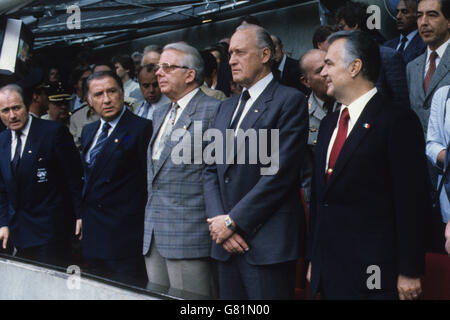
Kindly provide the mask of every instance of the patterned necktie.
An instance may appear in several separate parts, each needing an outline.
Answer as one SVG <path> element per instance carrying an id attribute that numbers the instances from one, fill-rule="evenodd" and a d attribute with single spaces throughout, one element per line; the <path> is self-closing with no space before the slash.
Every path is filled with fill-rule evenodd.
<path id="1" fill-rule="evenodd" d="M 246 103 L 250 97 L 248 90 L 244 90 L 242 93 L 241 98 L 241 100 L 237 113 L 234 118 L 230 126 L 230 129 L 236 129 L 237 125 L 238 124 L 241 117 L 246 104 Z"/>
<path id="2" fill-rule="evenodd" d="M 340 152 L 345 141 L 347 136 L 348 126 L 348 122 L 350 118 L 349 112 L 347 107 L 343 109 L 339 122 L 339 125 L 337 134 L 330 154 L 326 176 L 327 183 L 332 173 L 337 159 Z"/>
<path id="3" fill-rule="evenodd" d="M 401 41 L 401 44 L 397 51 L 401 53 L 403 53 L 403 52 L 405 48 L 407 40 L 408 41 L 407 37 L 403 37 Z"/>
<path id="4" fill-rule="evenodd" d="M 430 55 L 430 60 L 429 67 L 424 80 L 424 92 L 426 93 L 427 91 L 432 78 L 436 70 L 436 59 L 438 56 L 436 52 L 437 51 L 432 51 Z"/>
<path id="5" fill-rule="evenodd" d="M 108 138 L 108 132 L 111 127 L 106 121 L 102 126 L 102 130 L 94 147 L 90 152 L 90 155 L 89 168 L 92 168 L 99 153 L 106 142 Z"/>
<path id="6" fill-rule="evenodd" d="M 159 159 L 159 155 L 160 155 L 167 141 L 168 141 L 175 123 L 177 112 L 180 107 L 177 103 L 172 103 L 172 106 L 170 112 L 168 121 L 165 127 L 158 144 L 154 154 L 152 158 Z"/>
<path id="7" fill-rule="evenodd" d="M 20 130 L 16 131 L 15 132 L 17 141 L 14 155 L 13 159 L 11 162 L 11 167 L 13 174 L 15 176 L 20 162 L 21 156 L 22 145 L 21 136 L 22 134 Z"/>

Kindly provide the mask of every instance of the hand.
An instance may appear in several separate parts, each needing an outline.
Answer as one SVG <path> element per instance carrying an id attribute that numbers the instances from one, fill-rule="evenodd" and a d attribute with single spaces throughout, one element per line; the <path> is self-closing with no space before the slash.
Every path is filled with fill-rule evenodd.
<path id="1" fill-rule="evenodd" d="M 76 221 L 75 236 L 78 236 L 78 239 L 81 240 L 82 238 L 82 219 L 77 219 Z"/>
<path id="2" fill-rule="evenodd" d="M 311 262 L 309 262 L 307 271 L 306 280 L 309 282 L 311 282 Z"/>
<path id="3" fill-rule="evenodd" d="M 449 221 L 446 226 L 445 233 L 446 242 L 445 244 L 445 248 L 448 254 L 450 255 L 450 221 Z"/>
<path id="4" fill-rule="evenodd" d="M 439 153 L 438 152 L 436 164 L 441 168 L 443 168 L 445 160 L 446 153 L 446 149 L 441 150 Z"/>
<path id="5" fill-rule="evenodd" d="M 225 223 L 225 218 L 226 220 L 227 215 L 220 215 L 213 218 L 207 219 L 207 221 L 210 225 L 209 224 L 209 229 L 212 240 L 216 242 L 216 244 L 221 244 L 231 236 L 234 232 L 227 227 Z"/>
<path id="6" fill-rule="evenodd" d="M 7 245 L 9 237 L 9 228 L 5 226 L 0 228 L 0 241 L 2 241 L 2 248 L 5 249 L 7 248 Z"/>
<path id="7" fill-rule="evenodd" d="M 239 234 L 235 233 L 233 233 L 230 238 L 227 239 L 222 245 L 225 250 L 230 253 L 233 254 L 235 253 L 242 254 L 246 253 L 249 249 L 248 245 L 245 241 Z"/>
<path id="8" fill-rule="evenodd" d="M 401 275 L 399 275 L 398 278 L 397 287 L 399 295 L 400 300 L 414 300 L 418 299 L 422 291 L 421 289 L 421 285 L 420 278 L 412 278 Z"/>

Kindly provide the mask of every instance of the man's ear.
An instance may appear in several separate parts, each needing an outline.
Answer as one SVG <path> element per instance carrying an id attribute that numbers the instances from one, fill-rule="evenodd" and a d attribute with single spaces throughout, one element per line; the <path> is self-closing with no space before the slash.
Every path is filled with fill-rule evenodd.
<path id="1" fill-rule="evenodd" d="M 194 82 L 196 75 L 196 71 L 192 69 L 187 69 L 186 71 L 187 75 L 185 81 L 188 84 L 192 83 L 193 82 Z"/>
<path id="2" fill-rule="evenodd" d="M 39 95 L 35 93 L 33 93 L 32 96 L 32 102 L 38 101 L 39 97 Z"/>
<path id="3" fill-rule="evenodd" d="M 350 65 L 350 71 L 351 75 L 353 78 L 357 76 L 361 71 L 363 66 L 362 60 L 360 59 L 355 59 Z"/>
<path id="4" fill-rule="evenodd" d="M 262 49 L 262 62 L 263 64 L 267 63 L 270 59 L 271 54 L 271 50 L 267 47 L 266 47 Z"/>
<path id="5" fill-rule="evenodd" d="M 310 88 L 309 82 L 308 82 L 307 78 L 302 75 L 301 74 L 300 79 L 301 83 L 307 87 L 308 88 Z"/>

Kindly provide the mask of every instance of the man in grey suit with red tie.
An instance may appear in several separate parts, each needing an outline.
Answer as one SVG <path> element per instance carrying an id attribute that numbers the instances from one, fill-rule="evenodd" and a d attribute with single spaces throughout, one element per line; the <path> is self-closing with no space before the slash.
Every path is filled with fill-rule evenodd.
<path id="1" fill-rule="evenodd" d="M 323 299 L 417 299 L 421 292 L 420 276 L 424 274 L 424 238 L 423 225 L 425 218 L 431 210 L 425 154 L 425 142 L 419 120 L 411 109 L 395 108 L 378 93 L 374 85 L 380 68 L 380 56 L 376 42 L 366 34 L 359 31 L 342 31 L 328 37 L 330 45 L 325 60 L 325 65 L 321 74 L 327 78 L 328 88 L 327 94 L 336 98 L 342 105 L 340 110 L 328 115 L 322 120 L 315 152 L 315 167 L 313 175 L 313 196 L 310 220 L 310 239 L 308 243 L 308 256 L 309 260 L 308 277 L 311 281 L 311 296 L 320 291 Z"/>
<path id="2" fill-rule="evenodd" d="M 213 242 L 212 257 L 218 261 L 219 289 L 221 299 L 291 299 L 294 293 L 296 260 L 303 255 L 305 218 L 300 195 L 300 171 L 305 154 L 308 132 L 308 116 L 305 96 L 297 90 L 280 84 L 275 80 L 270 68 L 274 53 L 274 45 L 267 31 L 255 25 L 244 25 L 237 28 L 230 41 L 230 64 L 234 81 L 244 87 L 242 95 L 228 99 L 221 104 L 213 126 L 224 137 L 231 139 L 231 143 L 224 143 L 226 159 L 217 159 L 207 166 L 204 172 L 204 190 L 207 215 Z M 263 158 L 252 162 L 256 153 L 260 154 L 264 148 L 271 151 L 271 155 L 280 158 L 268 168 Z M 235 158 L 231 158 L 227 145 L 236 146 Z M 251 138 L 252 133 L 259 137 L 257 141 Z M 230 136 L 230 128 L 235 135 Z M 269 132 L 265 136 L 260 132 Z"/>

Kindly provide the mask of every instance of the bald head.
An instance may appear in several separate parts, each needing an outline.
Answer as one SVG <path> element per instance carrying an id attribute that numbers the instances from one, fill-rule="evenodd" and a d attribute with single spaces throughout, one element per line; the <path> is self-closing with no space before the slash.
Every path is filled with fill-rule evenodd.
<path id="1" fill-rule="evenodd" d="M 304 85 L 311 89 L 318 98 L 324 101 L 328 100 L 330 98 L 326 95 L 327 87 L 326 78 L 321 76 L 320 74 L 325 64 L 324 59 L 325 61 L 326 52 L 322 50 L 318 49 L 312 49 L 304 54 L 301 58 L 299 63 L 301 74 L 301 80 Z"/>

